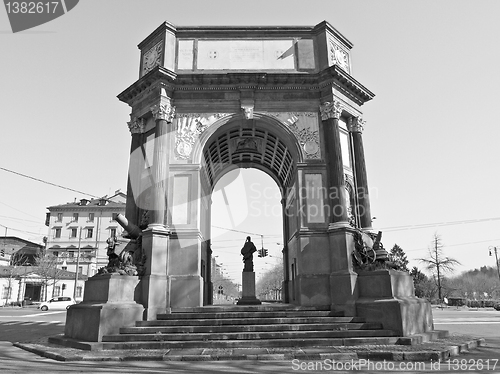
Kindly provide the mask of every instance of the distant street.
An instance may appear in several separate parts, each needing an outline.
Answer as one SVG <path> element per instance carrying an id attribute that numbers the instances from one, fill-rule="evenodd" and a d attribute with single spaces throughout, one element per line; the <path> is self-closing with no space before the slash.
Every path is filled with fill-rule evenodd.
<path id="1" fill-rule="evenodd" d="M 493 310 L 471 309 L 464 309 L 452 307 L 442 309 L 433 309 L 434 327 L 438 330 L 447 330 L 451 333 L 463 334 L 487 338 L 493 338 L 500 339 L 500 311 Z"/>
<path id="2" fill-rule="evenodd" d="M 62 334 L 64 331 L 64 327 L 66 316 L 66 311 L 50 311 L 44 312 L 38 309 L 34 308 L 5 307 L 0 309 L 0 341 L 16 342 L 33 341 L 48 336 Z"/>

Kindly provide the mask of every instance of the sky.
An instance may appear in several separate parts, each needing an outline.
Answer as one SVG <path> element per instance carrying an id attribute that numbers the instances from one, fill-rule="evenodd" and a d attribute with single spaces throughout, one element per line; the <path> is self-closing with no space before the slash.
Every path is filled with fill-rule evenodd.
<path id="1" fill-rule="evenodd" d="M 12 34 L 5 10 L 0 9 L 0 102 L 1 108 L 0 171 L 0 232 L 38 242 L 47 234 L 44 219 L 47 207 L 90 196 L 112 195 L 117 189 L 126 190 L 130 137 L 127 125 L 131 109 L 115 97 L 138 79 L 139 63 L 138 44 L 164 21 L 180 26 L 229 25 L 247 26 L 296 25 L 313 26 L 326 20 L 355 45 L 351 53 L 353 77 L 375 94 L 375 98 L 362 107 L 366 124 L 363 135 L 375 230 L 382 230 L 384 247 L 391 248 L 396 242 L 407 253 L 411 266 L 423 267 L 418 258 L 426 257 L 435 232 L 441 236 L 445 254 L 460 261 L 457 272 L 496 264 L 488 252 L 489 246 L 500 246 L 500 212 L 498 171 L 500 128 L 497 123 L 500 52 L 499 1 L 445 0 L 361 0 L 259 1 L 180 1 L 84 0 L 64 16 L 32 29 Z M 237 277 L 243 265 L 232 252 L 239 252 L 247 232 L 253 233 L 257 245 L 262 234 L 273 257 L 256 261 L 256 266 L 271 266 L 277 259 L 282 244 L 280 219 L 250 221 L 247 217 L 231 227 L 231 232 L 214 233 L 214 254 L 232 276 Z M 240 173 L 239 177 L 265 184 L 267 175 Z M 214 195 L 214 211 L 227 209 L 222 202 L 217 208 Z M 65 188 L 40 182 L 37 178 Z"/>

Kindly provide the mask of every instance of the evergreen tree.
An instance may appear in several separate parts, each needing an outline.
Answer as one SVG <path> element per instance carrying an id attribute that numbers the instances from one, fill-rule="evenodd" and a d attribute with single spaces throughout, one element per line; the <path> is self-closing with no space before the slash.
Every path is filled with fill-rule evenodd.
<path id="1" fill-rule="evenodd" d="M 398 270 L 409 272 L 409 270 L 407 266 L 409 262 L 406 255 L 404 251 L 401 247 L 396 244 L 394 244 L 394 245 L 390 251 L 389 256 L 389 261 L 391 261 L 394 265 L 397 271 Z"/>

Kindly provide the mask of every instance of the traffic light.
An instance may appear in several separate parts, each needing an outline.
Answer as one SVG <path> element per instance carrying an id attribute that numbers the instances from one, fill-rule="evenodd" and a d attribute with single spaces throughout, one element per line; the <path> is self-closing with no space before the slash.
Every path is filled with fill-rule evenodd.
<path id="1" fill-rule="evenodd" d="M 268 255 L 268 250 L 267 249 L 263 249 L 263 257 L 269 256 Z"/>
<path id="2" fill-rule="evenodd" d="M 258 257 L 264 257 L 263 254 L 263 249 L 258 249 Z"/>
<path id="3" fill-rule="evenodd" d="M 5 257 L 5 250 L 3 249 L 1 249 L 0 252 L 1 257 Z"/>

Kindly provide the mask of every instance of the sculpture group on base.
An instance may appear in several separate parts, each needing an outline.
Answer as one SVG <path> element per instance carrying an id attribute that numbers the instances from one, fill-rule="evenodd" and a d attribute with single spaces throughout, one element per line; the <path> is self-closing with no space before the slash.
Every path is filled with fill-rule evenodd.
<path id="1" fill-rule="evenodd" d="M 119 239 L 115 236 L 107 239 L 108 248 L 107 246 L 108 264 L 104 267 L 100 268 L 96 276 L 104 274 L 115 273 L 123 275 L 142 276 L 145 272 L 145 264 L 146 260 L 142 246 L 142 230 L 148 227 L 148 216 L 146 211 L 143 217 L 140 227 L 138 227 L 129 222 L 123 215 L 118 214 L 116 220 L 125 230 L 124 235 Z"/>

